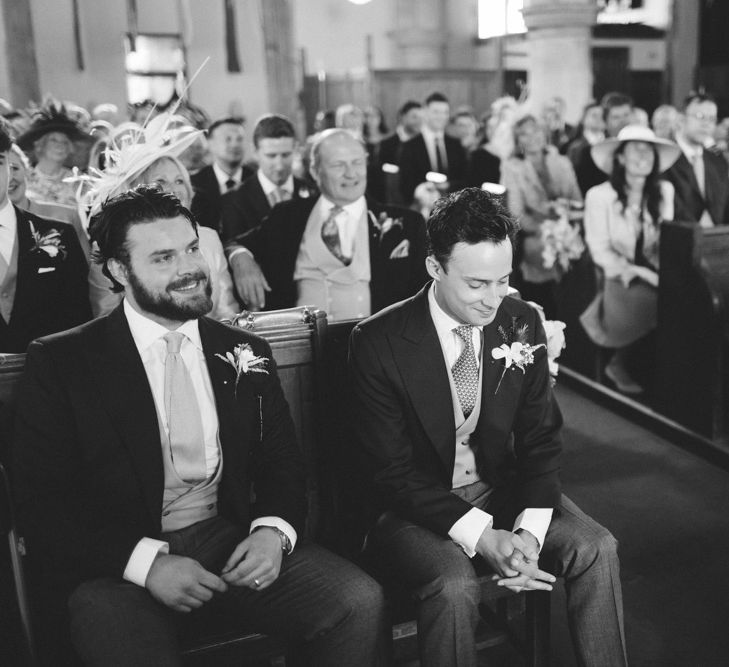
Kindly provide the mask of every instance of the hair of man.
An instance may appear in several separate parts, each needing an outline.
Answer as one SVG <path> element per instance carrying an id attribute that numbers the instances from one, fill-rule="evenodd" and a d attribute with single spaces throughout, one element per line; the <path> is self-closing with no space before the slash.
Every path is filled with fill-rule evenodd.
<path id="1" fill-rule="evenodd" d="M 238 126 L 244 129 L 245 125 L 245 119 L 242 117 L 238 117 L 231 116 L 218 119 L 211 123 L 206 132 L 206 136 L 209 138 L 212 137 L 216 129 L 223 125 L 229 124 Z"/>
<path id="2" fill-rule="evenodd" d="M 258 119 L 254 128 L 252 138 L 253 144 L 257 149 L 261 140 L 267 138 L 275 139 L 282 138 L 289 138 L 296 139 L 296 135 L 294 127 L 290 120 L 283 115 L 275 114 L 266 114 Z"/>

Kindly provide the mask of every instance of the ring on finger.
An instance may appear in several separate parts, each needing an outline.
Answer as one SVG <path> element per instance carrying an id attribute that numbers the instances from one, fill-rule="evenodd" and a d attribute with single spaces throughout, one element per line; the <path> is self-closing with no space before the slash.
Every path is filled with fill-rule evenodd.
<path id="1" fill-rule="evenodd" d="M 261 583 L 256 577 L 253 582 L 255 587 L 260 587 Z"/>

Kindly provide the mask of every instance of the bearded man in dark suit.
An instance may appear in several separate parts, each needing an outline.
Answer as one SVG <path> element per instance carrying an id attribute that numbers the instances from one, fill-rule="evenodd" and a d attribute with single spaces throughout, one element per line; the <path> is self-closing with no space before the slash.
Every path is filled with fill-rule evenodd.
<path id="1" fill-rule="evenodd" d="M 74 327 L 91 319 L 87 281 L 88 267 L 75 230 L 68 224 L 39 217 L 13 205 L 8 197 L 11 139 L 4 129 L 0 128 L 0 352 L 25 352 L 28 345 L 35 338 Z"/>
<path id="2" fill-rule="evenodd" d="M 298 305 L 314 305 L 326 311 L 332 320 L 360 319 L 385 306 L 414 294 L 425 282 L 425 233 L 423 218 L 415 212 L 394 206 L 385 206 L 365 197 L 367 181 L 367 157 L 363 145 L 346 129 L 331 129 L 321 133 L 312 146 L 311 173 L 321 193 L 319 197 L 287 201 L 277 205 L 259 227 L 246 235 L 242 241 L 250 252 L 242 254 L 239 261 L 248 261 L 247 280 L 240 295 L 246 303 L 266 309 L 288 308 Z"/>
<path id="3" fill-rule="evenodd" d="M 269 346 L 263 339 L 203 317 L 211 308 L 209 269 L 200 249 L 195 220 L 174 196 L 144 185 L 107 201 L 93 230 L 106 270 L 126 298 L 115 311 L 82 327 L 33 342 L 28 351 L 26 371 L 19 388 L 14 466 L 19 518 L 32 561 L 46 577 L 49 591 L 70 616 L 70 636 L 85 665 L 179 665 L 178 635 L 185 614 L 214 614 L 232 615 L 244 628 L 305 642 L 307 656 L 322 665 L 379 664 L 383 640 L 382 596 L 377 584 L 351 564 L 300 538 L 305 517 L 304 476 L 292 422 Z"/>
<path id="4" fill-rule="evenodd" d="M 555 578 L 548 571 L 565 578 L 570 626 L 579 664 L 594 667 L 615 667 L 626 664 L 619 568 L 614 537 L 561 494 L 559 475 L 562 419 L 551 388 L 543 328 L 536 309 L 507 295 L 516 225 L 506 210 L 481 189 L 469 188 L 439 200 L 428 222 L 429 254 L 426 267 L 433 281 L 413 298 L 392 306 L 357 325 L 350 339 L 350 367 L 353 386 L 355 444 L 365 470 L 370 470 L 371 499 L 378 517 L 369 531 L 367 547 L 381 571 L 407 588 L 418 608 L 420 658 L 422 666 L 477 665 L 475 637 L 480 591 L 474 565 L 484 560 L 499 576 L 499 584 L 515 590 L 550 590 Z"/>

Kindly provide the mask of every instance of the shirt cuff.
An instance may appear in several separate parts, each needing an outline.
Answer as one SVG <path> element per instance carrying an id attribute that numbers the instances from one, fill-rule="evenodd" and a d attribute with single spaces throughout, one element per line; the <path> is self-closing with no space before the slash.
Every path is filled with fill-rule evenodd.
<path id="1" fill-rule="evenodd" d="M 252 259 L 256 259 L 255 258 L 252 252 L 247 248 L 243 246 L 233 246 L 231 251 L 227 252 L 227 257 L 229 264 L 235 256 L 242 253 L 247 253 Z"/>
<path id="2" fill-rule="evenodd" d="M 277 528 L 283 532 L 290 540 L 292 552 L 295 547 L 297 539 L 297 532 L 288 522 L 279 517 L 271 516 L 264 517 L 260 517 L 252 521 L 250 528 L 250 534 L 259 526 L 269 526 Z"/>
<path id="3" fill-rule="evenodd" d="M 476 554 L 476 546 L 481 535 L 486 528 L 490 528 L 493 522 L 493 517 L 484 511 L 474 507 L 472 508 L 455 523 L 448 532 L 448 536 L 471 558 Z"/>
<path id="4" fill-rule="evenodd" d="M 521 529 L 528 531 L 537 539 L 540 553 L 544 544 L 546 533 L 550 524 L 553 512 L 553 508 L 527 508 L 520 513 L 515 522 L 513 531 Z"/>
<path id="5" fill-rule="evenodd" d="M 146 579 L 153 562 L 159 553 L 169 554 L 169 543 L 151 538 L 143 537 L 136 545 L 128 561 L 123 574 L 124 579 L 145 588 Z"/>

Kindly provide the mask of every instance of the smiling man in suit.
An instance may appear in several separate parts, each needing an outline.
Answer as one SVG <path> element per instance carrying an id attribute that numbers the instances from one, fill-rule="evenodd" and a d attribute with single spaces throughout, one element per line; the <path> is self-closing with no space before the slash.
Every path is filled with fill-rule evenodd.
<path id="1" fill-rule="evenodd" d="M 379 664 L 383 641 L 383 601 L 378 585 L 353 565 L 300 538 L 305 516 L 303 468 L 287 403 L 284 398 L 269 345 L 263 339 L 203 317 L 211 308 L 209 269 L 200 249 L 195 220 L 174 196 L 143 185 L 107 201 L 92 229 L 107 272 L 126 297 L 113 313 L 72 331 L 35 341 L 29 349 L 26 370 L 19 389 L 15 449 L 18 514 L 32 560 L 47 577 L 49 589 L 69 612 L 72 643 L 86 665 L 179 665 L 178 637 L 185 613 L 226 614 L 245 628 L 302 642 L 310 659 L 321 665 Z"/>
<path id="2" fill-rule="evenodd" d="M 379 570 L 409 590 L 418 607 L 420 658 L 422 666 L 476 666 L 475 634 L 480 593 L 475 566 L 483 560 L 497 573 L 499 584 L 515 590 L 550 590 L 556 575 L 565 578 L 572 638 L 580 666 L 615 667 L 626 664 L 617 544 L 611 534 L 561 495 L 559 476 L 562 419 L 551 388 L 543 330 L 536 309 L 507 295 L 516 225 L 506 210 L 481 189 L 468 188 L 438 201 L 428 222 L 429 254 L 426 265 L 433 282 L 412 298 L 380 312 L 356 326 L 350 339 L 350 363 L 353 386 L 355 444 L 363 459 L 362 471 L 369 469 L 376 519 L 366 541 Z M 517 342 L 527 354 L 514 356 Z M 511 362 L 507 368 L 504 347 Z"/>
<path id="3" fill-rule="evenodd" d="M 707 143 L 712 140 L 717 120 L 717 106 L 712 98 L 704 94 L 692 94 L 686 99 L 683 112 L 679 118 L 676 140 L 683 154 L 663 176 L 673 184 L 675 190 L 674 219 L 680 222 L 695 222 L 706 228 L 729 224 L 729 168 L 723 156 L 706 149 Z"/>
<path id="4" fill-rule="evenodd" d="M 276 206 L 262 224 L 244 237 L 243 242 L 250 251 L 241 255 L 241 261 L 247 261 L 246 282 L 240 295 L 246 303 L 269 309 L 285 308 L 300 305 L 314 305 L 326 311 L 331 320 L 360 319 L 385 306 L 414 294 L 425 282 L 425 233 L 423 218 L 413 211 L 393 206 L 385 206 L 365 197 L 367 181 L 367 157 L 363 144 L 345 129 L 331 129 L 321 133 L 312 146 L 311 173 L 321 193 L 319 197 L 286 201 Z"/>
<path id="5" fill-rule="evenodd" d="M 0 127 L 0 352 L 24 352 L 34 338 L 68 329 L 91 319 L 87 282 L 88 266 L 74 229 L 67 224 L 38 217 L 13 205 L 8 198 L 11 139 L 4 129 Z"/>

